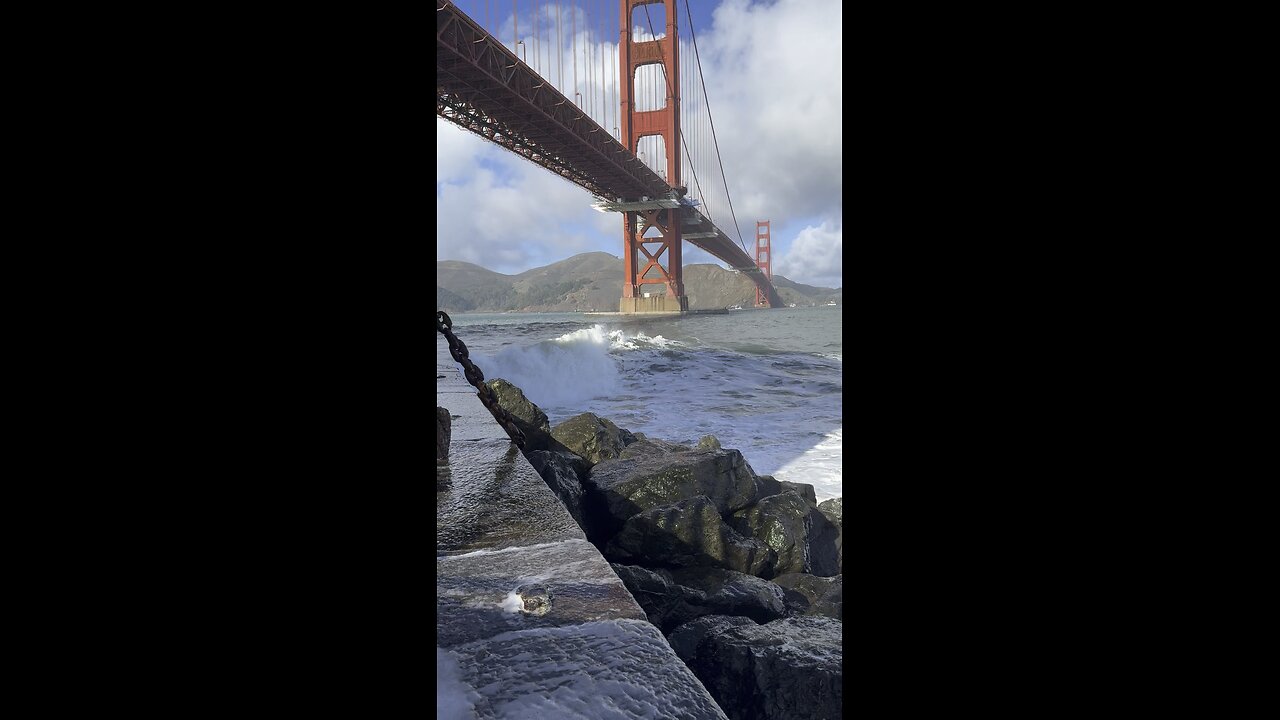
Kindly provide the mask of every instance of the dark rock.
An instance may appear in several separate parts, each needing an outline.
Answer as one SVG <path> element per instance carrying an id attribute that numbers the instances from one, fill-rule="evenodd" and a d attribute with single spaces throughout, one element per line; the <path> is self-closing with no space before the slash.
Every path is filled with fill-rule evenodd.
<path id="1" fill-rule="evenodd" d="M 687 664 L 691 664 L 697 659 L 697 651 L 702 642 L 708 635 L 717 633 L 730 628 L 757 624 L 749 618 L 737 616 L 707 615 L 687 622 L 674 629 L 668 636 L 668 641 L 679 657 Z"/>
<path id="2" fill-rule="evenodd" d="M 447 463 L 449 446 L 451 433 L 451 418 L 448 410 L 441 407 L 437 407 L 437 464 Z"/>
<path id="3" fill-rule="evenodd" d="M 817 507 L 816 494 L 814 488 L 811 484 L 807 484 L 784 481 L 780 481 L 781 489 L 782 492 L 793 492 L 798 494 L 805 499 L 809 506 Z"/>
<path id="4" fill-rule="evenodd" d="M 788 610 L 793 614 L 820 615 L 842 620 L 842 575 L 827 578 L 801 573 L 789 573 L 774 578 L 773 582 L 783 589 Z"/>
<path id="5" fill-rule="evenodd" d="M 814 575 L 828 577 L 840 574 L 842 570 L 842 531 L 840 526 L 817 508 L 811 508 L 809 515 L 809 528 L 808 543 L 810 563 L 810 572 Z"/>
<path id="6" fill-rule="evenodd" d="M 759 475 L 758 479 L 760 490 L 760 498 L 776 495 L 782 492 L 782 487 L 780 482 L 770 475 Z"/>
<path id="7" fill-rule="evenodd" d="M 759 496 L 755 475 L 738 450 L 694 450 L 689 452 L 667 452 L 650 451 L 631 457 L 615 460 L 605 460 L 594 466 L 585 480 L 589 493 L 595 495 L 601 512 L 607 513 L 616 530 L 636 513 L 699 496 L 706 496 L 715 503 L 716 510 L 724 517 L 755 502 Z"/>
<path id="8" fill-rule="evenodd" d="M 525 453 L 526 458 L 565 506 L 569 512 L 582 528 L 586 529 L 587 525 L 584 503 L 584 489 L 579 478 L 586 473 L 586 464 L 580 457 L 567 451 L 533 450 Z"/>
<path id="9" fill-rule="evenodd" d="M 565 450 L 550 435 L 550 428 L 547 416 L 539 407 L 527 398 L 519 387 L 502 378 L 495 378 L 484 382 L 493 391 L 500 407 L 510 413 L 515 424 L 525 436 L 525 451 L 544 450 Z"/>
<path id="10" fill-rule="evenodd" d="M 588 464 L 593 465 L 603 460 L 617 458 L 627 445 L 636 441 L 633 434 L 619 428 L 610 421 L 599 417 L 593 413 L 587 412 L 568 419 L 551 429 L 550 434 L 558 442 L 568 449 L 586 460 Z"/>
<path id="11" fill-rule="evenodd" d="M 833 522 L 842 527 L 842 498 L 834 498 L 818 504 L 817 508 Z"/>
<path id="12" fill-rule="evenodd" d="M 654 457 L 674 453 L 691 451 L 690 447 L 654 438 L 644 438 L 626 446 L 619 455 L 620 459 L 643 457 Z"/>
<path id="13" fill-rule="evenodd" d="M 772 576 L 776 555 L 764 542 L 742 537 L 723 521 L 714 503 L 704 495 L 646 510 L 630 517 L 619 533 L 608 542 L 603 551 L 610 560 L 660 567 L 718 567 L 766 577 Z"/>
<path id="14" fill-rule="evenodd" d="M 703 684 L 731 720 L 834 719 L 842 716 L 842 621 L 820 616 L 787 618 L 760 625 L 706 618 L 696 620 L 672 632 L 673 646 Z"/>
<path id="15" fill-rule="evenodd" d="M 665 633 L 690 620 L 709 613 L 705 593 L 673 583 L 667 570 L 652 571 L 642 567 L 611 563 L 611 566 L 648 617 L 649 621 Z"/>
<path id="16" fill-rule="evenodd" d="M 743 535 L 761 540 L 777 553 L 775 574 L 811 571 L 808 540 L 812 509 L 800 495 L 793 492 L 784 492 L 777 495 L 761 499 L 757 504 L 737 512 L 729 520 L 731 527 Z"/>
<path id="17" fill-rule="evenodd" d="M 528 399 L 520 388 L 502 378 L 487 380 L 485 384 L 493 390 L 499 402 L 500 406 L 516 418 L 547 433 L 551 430 L 547 415 L 538 406 Z"/>
<path id="18" fill-rule="evenodd" d="M 634 439 L 637 441 L 647 440 L 647 436 L 642 432 L 637 432 L 632 434 Z"/>
<path id="19" fill-rule="evenodd" d="M 747 617 L 757 622 L 766 622 L 786 616 L 787 608 L 784 589 L 768 581 L 741 573 L 714 568 L 690 568 L 674 570 L 652 570 L 637 566 L 610 563 L 614 570 L 653 624 L 665 633 L 693 619 L 706 615 L 730 615 Z"/>
<path id="20" fill-rule="evenodd" d="M 704 593 L 706 597 L 704 604 L 712 614 L 723 615 L 744 616 L 762 624 L 786 616 L 786 606 L 783 589 L 772 582 L 744 573 L 714 568 L 687 568 L 670 571 L 673 582 L 681 586 Z"/>
<path id="21" fill-rule="evenodd" d="M 701 438 L 697 446 L 698 448 L 714 450 L 718 450 L 722 449 L 720 441 L 713 435 L 706 435 Z"/>

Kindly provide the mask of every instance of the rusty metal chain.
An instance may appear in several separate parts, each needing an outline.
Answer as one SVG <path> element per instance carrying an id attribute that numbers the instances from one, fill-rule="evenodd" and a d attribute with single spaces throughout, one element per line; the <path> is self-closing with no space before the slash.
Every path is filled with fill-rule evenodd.
<path id="1" fill-rule="evenodd" d="M 454 360 L 462 366 L 467 381 L 476 388 L 479 399 L 504 429 L 515 444 L 523 450 L 525 446 L 525 438 L 523 432 L 516 425 L 512 416 L 498 402 L 496 395 L 490 387 L 484 384 L 484 375 L 480 368 L 471 361 L 465 343 L 453 334 L 451 319 L 445 311 L 437 311 L 437 331 L 443 334 L 449 343 L 450 352 Z"/>

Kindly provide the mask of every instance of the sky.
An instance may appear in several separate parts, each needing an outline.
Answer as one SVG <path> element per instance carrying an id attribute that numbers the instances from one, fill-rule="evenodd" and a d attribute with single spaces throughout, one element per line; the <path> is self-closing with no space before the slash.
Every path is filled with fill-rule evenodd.
<path id="1" fill-rule="evenodd" d="M 692 15 L 692 35 L 685 0 L 678 0 L 682 78 L 700 63 L 716 137 L 697 144 L 701 177 L 722 184 L 712 147 L 717 142 L 737 225 L 749 254 L 757 220 L 770 220 L 774 273 L 805 284 L 842 288 L 842 4 L 834 0 L 686 0 Z M 438 117 L 436 121 L 437 163 L 437 259 L 468 261 L 505 274 L 514 274 L 586 252 L 622 253 L 622 215 L 594 211 L 592 194 L 545 169 Z M 561 54 L 555 55 L 556 0 L 539 0 L 536 38 L 533 0 L 459 0 L 456 5 L 510 46 L 523 39 L 516 52 L 574 98 L 577 91 L 603 128 L 615 127 L 617 71 L 609 68 L 619 40 L 619 0 L 560 0 Z M 684 264 L 725 263 L 685 241 Z M 662 36 L 662 5 L 652 5 L 647 16 L 637 10 L 637 24 L 652 22 Z M 720 207 L 712 217 L 731 239 L 738 240 L 731 215 Z M 692 108 L 691 81 L 681 80 L 685 105 Z M 696 35 L 697 57 L 686 45 Z"/>

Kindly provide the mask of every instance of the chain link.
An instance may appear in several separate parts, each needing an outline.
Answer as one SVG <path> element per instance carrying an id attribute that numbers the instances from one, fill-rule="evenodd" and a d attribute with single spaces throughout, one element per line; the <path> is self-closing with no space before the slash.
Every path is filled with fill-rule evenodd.
<path id="1" fill-rule="evenodd" d="M 464 375 L 469 383 L 476 388 L 479 399 L 504 429 L 515 444 L 523 450 L 525 446 L 525 438 L 523 432 L 516 425 L 512 416 L 498 402 L 496 395 L 490 387 L 484 384 L 484 375 L 480 368 L 471 361 L 465 343 L 453 334 L 451 319 L 445 311 L 437 311 L 437 331 L 443 334 L 449 343 L 450 352 L 454 360 L 462 366 Z"/>

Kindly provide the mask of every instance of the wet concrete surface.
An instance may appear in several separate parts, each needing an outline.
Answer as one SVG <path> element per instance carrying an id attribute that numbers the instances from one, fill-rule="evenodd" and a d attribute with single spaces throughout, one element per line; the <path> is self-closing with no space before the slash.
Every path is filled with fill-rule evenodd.
<path id="1" fill-rule="evenodd" d="M 611 567 L 586 537 L 564 506 L 506 435 L 456 368 L 437 364 L 437 405 L 450 410 L 452 430 L 448 464 L 436 466 L 437 647 L 457 659 L 466 696 L 479 717 L 526 716 L 529 712 L 555 718 L 725 718 L 706 690 L 651 623 Z"/>
<path id="2" fill-rule="evenodd" d="M 654 718 L 688 720 L 726 720 L 726 716 L 689 670 L 683 665 L 660 632 L 650 623 L 628 620 L 583 623 L 562 628 L 517 631 L 453 648 L 449 652 L 459 660 L 461 680 L 476 690 L 473 704 L 477 718 L 539 718 L 563 720 L 594 720 L 618 718 Z"/>
<path id="3" fill-rule="evenodd" d="M 437 528 L 436 555 L 456 554 L 483 549 L 493 549 L 577 539 L 585 540 L 585 535 L 559 500 L 509 439 L 473 440 L 459 439 L 455 425 L 447 468 L 438 468 L 438 478 L 448 475 L 447 484 L 438 482 L 436 497 Z"/>
<path id="4" fill-rule="evenodd" d="M 438 646 L 446 647 L 490 637 L 505 632 L 542 627 L 552 627 L 614 619 L 648 620 L 644 613 L 596 548 L 585 540 L 576 539 L 529 547 L 521 547 L 437 558 L 437 580 Z"/>

